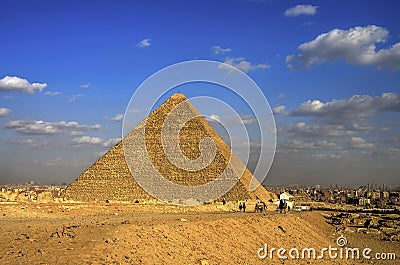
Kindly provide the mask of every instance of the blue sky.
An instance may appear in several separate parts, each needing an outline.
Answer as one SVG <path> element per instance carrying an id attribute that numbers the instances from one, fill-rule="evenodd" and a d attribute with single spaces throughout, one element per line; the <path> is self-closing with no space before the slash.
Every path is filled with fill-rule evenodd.
<path id="1" fill-rule="evenodd" d="M 397 1 L 260 1 L 253 0 L 209 1 L 4 1 L 0 2 L 2 13 L 0 19 L 0 165 L 0 183 L 15 183 L 34 180 L 44 183 L 71 182 L 121 137 L 121 117 L 135 89 L 153 73 L 172 64 L 188 60 L 202 59 L 222 61 L 237 67 L 256 81 L 263 91 L 275 113 L 278 137 L 276 158 L 266 182 L 273 184 L 361 184 L 370 183 L 398 185 L 400 143 L 400 25 L 397 15 L 400 5 Z M 196 86 L 198 91 L 187 90 L 188 96 L 211 92 Z"/>

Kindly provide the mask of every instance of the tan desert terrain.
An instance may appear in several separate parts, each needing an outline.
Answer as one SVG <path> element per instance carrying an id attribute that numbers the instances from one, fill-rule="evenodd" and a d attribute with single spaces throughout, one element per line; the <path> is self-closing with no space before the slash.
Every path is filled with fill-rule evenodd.
<path id="1" fill-rule="evenodd" d="M 0 203 L 0 264 L 220 264 L 400 264 L 400 242 L 381 241 L 378 235 L 350 232 L 335 232 L 335 227 L 327 223 L 323 212 L 318 211 L 308 212 L 293 212 L 282 214 L 272 210 L 273 206 L 265 213 L 254 213 L 250 204 L 246 213 L 236 211 L 236 204 L 230 203 L 224 206 L 217 204 L 204 205 L 196 207 L 181 207 L 169 205 L 113 203 Z M 268 257 L 260 260 L 256 252 L 267 243 L 269 248 L 314 248 L 318 250 L 324 247 L 337 247 L 336 238 L 342 234 L 347 238 L 349 247 L 370 248 L 375 252 L 396 252 L 396 260 L 381 261 L 360 258 L 360 260 L 330 259 L 326 256 L 324 260 L 304 259 L 278 259 L 275 252 L 272 260 Z"/>

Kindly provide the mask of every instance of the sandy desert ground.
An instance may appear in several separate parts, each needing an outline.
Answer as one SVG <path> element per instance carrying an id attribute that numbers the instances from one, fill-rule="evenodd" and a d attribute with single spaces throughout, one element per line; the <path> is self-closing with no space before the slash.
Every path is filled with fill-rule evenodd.
<path id="1" fill-rule="evenodd" d="M 318 211 L 308 212 L 292 212 L 284 215 L 270 209 L 267 213 L 241 212 L 234 211 L 236 204 L 223 205 L 219 204 L 205 205 L 197 207 L 180 207 L 168 205 L 112 203 L 0 203 L 0 264 L 203 264 L 388 264 L 400 264 L 400 242 L 381 241 L 378 235 L 349 232 L 335 232 L 335 227 L 327 223 L 323 212 Z M 397 259 L 384 261 L 373 259 L 330 259 L 327 254 L 323 260 L 305 259 L 279 259 L 275 251 L 272 261 L 269 256 L 261 260 L 256 253 L 267 243 L 269 248 L 284 248 L 288 250 L 294 247 L 298 249 L 309 248 L 337 247 L 336 239 L 343 234 L 348 242 L 347 247 L 363 249 L 367 247 L 372 249 L 371 256 L 377 252 L 396 253 Z"/>

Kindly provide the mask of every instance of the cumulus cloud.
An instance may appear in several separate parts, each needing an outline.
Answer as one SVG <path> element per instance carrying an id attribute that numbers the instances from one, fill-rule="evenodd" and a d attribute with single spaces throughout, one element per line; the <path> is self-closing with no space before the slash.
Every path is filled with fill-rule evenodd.
<path id="1" fill-rule="evenodd" d="M 0 91 L 6 91 L 4 92 L 13 91 L 17 91 L 25 93 L 32 94 L 36 92 L 40 92 L 47 87 L 47 83 L 33 83 L 31 84 L 28 80 L 15 76 L 5 76 L 4 78 L 0 79 Z"/>
<path id="2" fill-rule="evenodd" d="M 336 143 L 330 142 L 326 140 L 320 140 L 322 141 L 317 141 L 315 144 L 316 147 L 318 147 L 322 149 L 340 149 L 341 147 Z"/>
<path id="3" fill-rule="evenodd" d="M 11 111 L 10 109 L 6 108 L 0 108 L 0 117 L 3 117 L 8 115 Z"/>
<path id="4" fill-rule="evenodd" d="M 240 118 L 244 125 L 256 124 L 257 122 L 256 118 L 254 116 L 250 115 L 240 115 Z"/>
<path id="5" fill-rule="evenodd" d="M 227 116 L 225 117 L 228 122 L 230 123 L 242 125 L 246 125 L 257 124 L 258 122 L 255 116 L 253 115 L 238 114 L 238 117 L 237 115 Z"/>
<path id="6" fill-rule="evenodd" d="M 288 8 L 284 13 L 285 16 L 290 17 L 298 16 L 303 15 L 313 15 L 317 12 L 318 6 L 308 5 L 297 5 L 294 7 Z"/>
<path id="7" fill-rule="evenodd" d="M 286 60 L 287 66 L 292 69 L 299 69 L 326 62 L 341 59 L 345 61 L 349 64 L 358 65 L 375 65 L 380 68 L 385 67 L 395 69 L 400 68 L 400 43 L 397 43 L 390 47 L 385 49 L 376 50 L 376 44 L 383 43 L 388 39 L 389 31 L 384 28 L 373 25 L 364 27 L 360 26 L 351 28 L 347 30 L 334 29 L 326 33 L 321 34 L 312 41 L 301 44 L 298 48 L 300 53 L 296 55 L 287 55 Z"/>
<path id="8" fill-rule="evenodd" d="M 284 147 L 288 149 L 312 149 L 314 147 L 313 143 L 309 142 L 305 142 L 297 140 L 294 140 L 287 143 L 283 144 Z"/>
<path id="9" fill-rule="evenodd" d="M 362 149 L 370 149 L 375 147 L 375 145 L 371 143 L 366 142 L 365 139 L 364 139 L 360 137 L 352 137 L 350 143 L 353 148 Z"/>
<path id="10" fill-rule="evenodd" d="M 13 129 L 17 134 L 26 135 L 52 135 L 65 133 L 67 134 L 71 134 L 74 132 L 81 132 L 91 130 L 96 130 L 101 128 L 100 124 L 93 125 L 82 125 L 75 121 L 70 122 L 64 121 L 50 122 L 39 120 L 14 120 L 7 122 L 4 126 L 4 128 L 9 129 Z"/>
<path id="11" fill-rule="evenodd" d="M 329 137 L 346 136 L 350 136 L 355 134 L 354 130 L 349 130 L 344 127 L 346 126 L 340 125 L 327 124 L 321 125 L 309 125 L 303 122 L 299 122 L 294 125 L 289 125 L 285 127 L 278 130 L 279 132 L 288 136 L 295 137 Z"/>
<path id="12" fill-rule="evenodd" d="M 48 91 L 44 93 L 46 96 L 56 96 L 61 94 L 61 92 L 59 92 L 53 91 L 55 92 L 51 91 Z"/>
<path id="13" fill-rule="evenodd" d="M 121 138 L 111 138 L 103 141 L 103 145 L 104 147 L 108 147 L 116 145 L 120 140 L 121 142 Z"/>
<path id="14" fill-rule="evenodd" d="M 232 50 L 231 48 L 223 48 L 220 46 L 213 46 L 212 49 L 213 53 L 217 55 L 219 54 L 223 54 L 229 52 L 233 51 Z"/>
<path id="15" fill-rule="evenodd" d="M 138 47 L 143 48 L 150 46 L 151 46 L 151 40 L 149 38 L 145 38 L 147 39 L 144 39 L 135 45 Z"/>
<path id="16" fill-rule="evenodd" d="M 376 154 L 381 156 L 388 148 L 393 147 L 397 148 L 398 139 L 393 138 L 392 143 L 383 142 L 378 147 L 371 141 L 372 137 L 378 133 L 373 130 L 382 126 L 382 124 L 374 123 L 376 116 L 385 112 L 396 112 L 387 117 L 395 117 L 400 111 L 400 95 L 395 93 L 383 93 L 379 96 L 361 95 L 355 95 L 348 98 L 323 102 L 319 100 L 309 100 L 301 104 L 296 108 L 288 112 L 288 115 L 300 117 L 316 117 L 317 119 L 306 122 L 300 121 L 295 124 L 290 124 L 279 128 L 278 131 L 282 137 L 293 140 L 283 144 L 284 149 L 291 150 L 298 152 L 302 149 L 313 149 L 312 153 L 317 156 L 321 155 L 320 158 L 328 158 L 331 154 L 323 154 L 315 150 L 336 149 L 346 151 L 341 148 L 344 148 L 351 153 L 356 153 L 362 155 L 367 155 Z M 385 128 L 387 137 L 392 136 L 396 129 L 392 131 Z M 386 124 L 389 127 L 398 126 L 398 123 Z M 310 142 L 310 138 L 318 140 Z M 335 138 L 335 142 L 331 141 Z"/>
<path id="17" fill-rule="evenodd" d="M 368 116 L 380 111 L 391 111 L 400 112 L 400 95 L 393 93 L 384 93 L 380 96 L 373 97 L 369 95 L 354 95 L 349 98 L 338 100 L 334 100 L 325 103 L 318 100 L 309 100 L 303 103 L 297 108 L 289 112 L 290 115 L 295 116 L 311 116 L 330 117 L 335 119 L 350 118 L 360 118 Z"/>
<path id="18" fill-rule="evenodd" d="M 279 105 L 275 106 L 272 110 L 273 114 L 281 114 L 285 115 L 287 114 L 286 107 L 283 105 Z"/>
<path id="19" fill-rule="evenodd" d="M 71 136 L 78 136 L 83 134 L 83 131 L 72 131 L 68 134 Z"/>
<path id="20" fill-rule="evenodd" d="M 104 139 L 96 137 L 88 136 L 82 136 L 73 139 L 72 142 L 73 145 L 97 145 L 101 146 L 106 147 L 112 146 L 118 143 L 121 139 L 119 138 Z"/>
<path id="21" fill-rule="evenodd" d="M 74 138 L 72 141 L 73 144 L 91 144 L 96 145 L 101 144 L 103 143 L 103 139 L 97 137 L 85 136 L 80 136 L 82 137 Z"/>
<path id="22" fill-rule="evenodd" d="M 121 122 L 123 118 L 123 114 L 117 114 L 113 117 L 107 119 L 117 122 Z"/>
<path id="23" fill-rule="evenodd" d="M 230 67 L 226 65 L 228 65 L 232 66 L 246 73 L 250 71 L 262 69 L 266 69 L 270 68 L 270 66 L 266 64 L 253 64 L 252 62 L 246 61 L 246 59 L 242 57 L 237 58 L 235 57 L 229 57 L 225 59 L 224 64 L 221 64 L 217 67 L 220 69 L 228 70 L 228 71 L 233 73 L 235 71 Z"/>

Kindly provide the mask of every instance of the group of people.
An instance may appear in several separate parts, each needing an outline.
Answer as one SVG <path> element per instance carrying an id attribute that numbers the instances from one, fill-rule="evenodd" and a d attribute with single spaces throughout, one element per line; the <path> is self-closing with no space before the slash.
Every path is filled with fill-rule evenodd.
<path id="1" fill-rule="evenodd" d="M 280 199 L 279 205 L 280 213 L 284 213 L 282 212 L 286 213 L 286 210 L 290 211 L 290 206 L 289 208 L 285 199 Z"/>
<path id="2" fill-rule="evenodd" d="M 242 209 L 244 213 L 246 210 L 246 206 L 245 202 L 240 202 L 239 205 L 239 211 L 242 211 Z"/>

